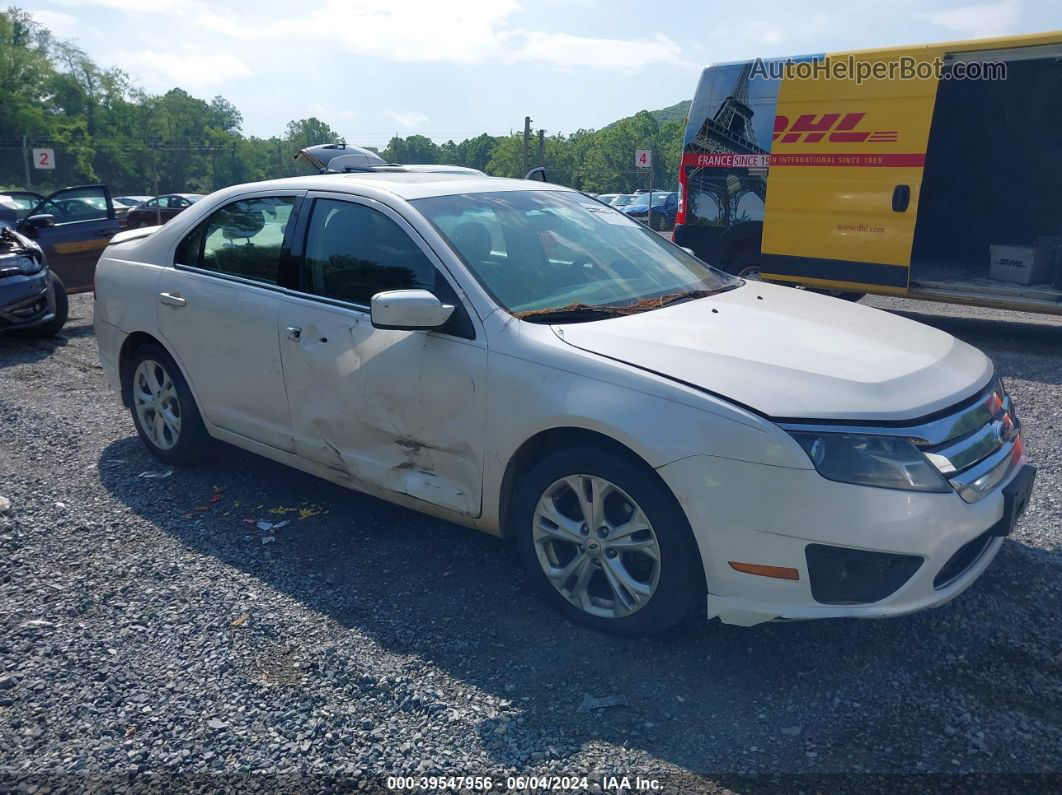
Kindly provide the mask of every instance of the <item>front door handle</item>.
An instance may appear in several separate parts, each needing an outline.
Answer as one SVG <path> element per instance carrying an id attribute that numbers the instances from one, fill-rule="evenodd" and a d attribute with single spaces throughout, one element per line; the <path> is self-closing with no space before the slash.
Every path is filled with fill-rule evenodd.
<path id="1" fill-rule="evenodd" d="M 288 326 L 286 329 L 288 339 L 293 341 L 297 341 L 300 339 L 302 331 L 301 327 Z"/>
<path id="2" fill-rule="evenodd" d="M 162 292 L 160 295 L 160 300 L 163 304 L 176 307 L 181 307 L 185 306 L 187 302 L 181 295 L 176 293 Z"/>

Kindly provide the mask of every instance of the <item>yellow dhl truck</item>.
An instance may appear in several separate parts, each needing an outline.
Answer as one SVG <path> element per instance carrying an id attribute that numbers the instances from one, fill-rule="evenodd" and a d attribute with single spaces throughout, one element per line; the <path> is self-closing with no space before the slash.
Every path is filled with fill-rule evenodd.
<path id="1" fill-rule="evenodd" d="M 983 40 L 724 64 L 704 69 L 688 117 L 679 177 L 680 202 L 673 239 L 703 259 L 731 273 L 817 289 L 852 298 L 871 293 L 1062 314 L 1062 32 Z"/>

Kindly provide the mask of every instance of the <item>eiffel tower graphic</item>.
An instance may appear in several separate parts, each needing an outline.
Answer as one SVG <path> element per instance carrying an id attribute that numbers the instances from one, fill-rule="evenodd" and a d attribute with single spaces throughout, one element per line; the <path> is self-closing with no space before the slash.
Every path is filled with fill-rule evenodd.
<path id="1" fill-rule="evenodd" d="M 712 117 L 707 118 L 690 143 L 693 152 L 709 154 L 731 153 L 738 154 L 768 154 L 767 150 L 758 145 L 753 122 L 754 112 L 749 103 L 749 85 L 753 65 L 750 61 L 742 67 L 729 94 Z M 688 177 L 698 183 L 698 192 L 709 195 L 719 207 L 719 221 L 728 226 L 736 220 L 735 215 L 738 204 L 745 194 L 753 193 L 766 202 L 766 179 L 762 176 L 748 174 L 746 169 L 724 170 L 716 168 L 692 169 Z"/>
<path id="2" fill-rule="evenodd" d="M 751 62 L 744 65 L 736 79 L 733 89 L 720 106 L 713 117 L 706 119 L 697 135 L 691 143 L 701 152 L 712 153 L 764 154 L 768 152 L 758 145 L 752 121 L 754 113 L 749 104 L 749 82 L 751 78 L 752 66 Z"/>

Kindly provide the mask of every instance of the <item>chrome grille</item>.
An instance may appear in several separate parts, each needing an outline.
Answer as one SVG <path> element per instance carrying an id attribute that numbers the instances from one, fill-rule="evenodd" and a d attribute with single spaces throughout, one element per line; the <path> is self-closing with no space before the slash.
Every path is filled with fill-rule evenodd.
<path id="1" fill-rule="evenodd" d="M 1020 425 L 1014 412 L 1012 402 L 997 377 L 971 405 L 938 421 L 937 431 L 917 443 L 927 457 L 949 481 L 965 501 L 974 502 L 998 485 L 1025 458 L 1020 433 Z"/>

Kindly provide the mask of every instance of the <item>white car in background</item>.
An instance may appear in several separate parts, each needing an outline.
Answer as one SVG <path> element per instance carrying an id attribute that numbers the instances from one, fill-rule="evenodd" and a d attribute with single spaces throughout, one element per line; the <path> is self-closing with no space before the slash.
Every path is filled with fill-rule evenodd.
<path id="1" fill-rule="evenodd" d="M 162 228 L 118 234 L 96 269 L 95 328 L 106 377 L 131 410 L 141 440 L 156 457 L 173 464 L 203 457 L 211 437 L 417 510 L 513 539 L 543 592 L 573 620 L 625 635 L 664 632 L 699 612 L 746 626 L 773 619 L 896 615 L 943 603 L 970 585 L 990 563 L 1027 501 L 1033 481 L 1012 406 L 985 355 L 945 333 L 885 312 L 775 285 L 745 282 L 709 267 L 617 211 L 570 189 L 542 183 L 460 174 L 392 170 L 320 175 L 231 187 L 206 197 Z"/>

